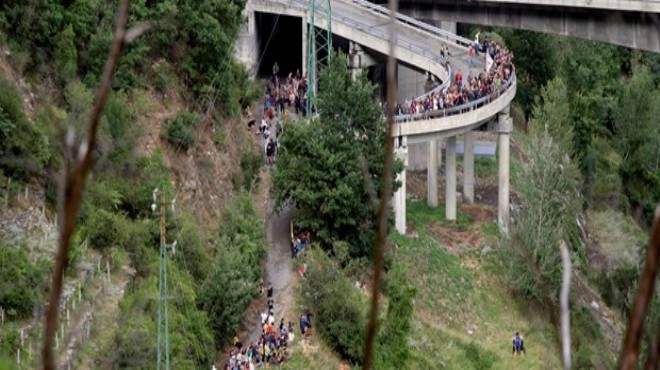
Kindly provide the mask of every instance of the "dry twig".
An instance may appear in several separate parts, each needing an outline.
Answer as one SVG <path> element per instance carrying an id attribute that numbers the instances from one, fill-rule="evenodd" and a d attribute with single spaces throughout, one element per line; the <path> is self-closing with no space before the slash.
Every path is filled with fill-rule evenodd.
<path id="1" fill-rule="evenodd" d="M 386 240 L 387 212 L 389 207 L 392 184 L 393 150 L 392 128 L 394 123 L 396 84 L 395 76 L 396 72 L 396 62 L 394 52 L 394 39 L 396 35 L 396 24 L 394 15 L 397 10 L 397 0 L 389 0 L 390 18 L 390 31 L 389 50 L 387 70 L 387 117 L 386 150 L 381 197 L 377 215 L 377 232 L 374 253 L 374 272 L 369 320 L 367 331 L 363 368 L 367 370 L 371 368 L 374 350 L 374 345 L 377 329 L 378 304 L 381 287 L 384 250 Z"/>
<path id="2" fill-rule="evenodd" d="M 571 369 L 571 358 L 570 351 L 571 347 L 570 324 L 569 299 L 569 295 L 571 276 L 571 262 L 567 247 L 563 240 L 561 242 L 559 247 L 561 252 L 563 268 L 560 298 L 561 335 L 562 343 L 562 360 L 564 370 L 568 370 Z"/>
<path id="3" fill-rule="evenodd" d="M 88 123 L 88 131 L 86 139 L 80 146 L 76 152 L 73 147 L 73 131 L 67 132 L 64 163 L 71 162 L 64 166 L 60 186 L 60 192 L 58 221 L 60 232 L 58 248 L 53 274 L 48 307 L 45 320 L 43 346 L 42 350 L 43 368 L 47 370 L 55 370 L 55 360 L 53 352 L 53 339 L 57 325 L 57 317 L 62 286 L 71 237 L 73 232 L 81 202 L 86 179 L 93 163 L 93 150 L 95 146 L 97 133 L 101 115 L 110 91 L 119 57 L 124 46 L 150 29 L 149 24 L 142 24 L 132 30 L 126 31 L 126 26 L 128 18 L 129 0 L 122 0 L 117 20 L 115 35 L 108 59 L 104 68 L 101 84 L 97 93 Z M 69 165 L 73 171 L 69 173 Z"/>
<path id="4" fill-rule="evenodd" d="M 650 241 L 647 251 L 645 265 L 640 279 L 638 292 L 630 315 L 629 322 L 625 338 L 619 366 L 620 370 L 630 370 L 635 369 L 638 360 L 640 343 L 643 332 L 644 321 L 648 312 L 648 308 L 653 298 L 660 262 L 660 219 L 656 211 L 656 218 L 654 226 L 652 230 Z M 649 357 L 654 356 L 649 353 Z M 647 363 L 653 360 L 651 358 Z"/>

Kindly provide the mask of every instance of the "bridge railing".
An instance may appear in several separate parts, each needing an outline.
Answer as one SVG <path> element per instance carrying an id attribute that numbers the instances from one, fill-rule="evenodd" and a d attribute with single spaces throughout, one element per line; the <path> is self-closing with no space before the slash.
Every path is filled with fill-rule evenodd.
<path id="1" fill-rule="evenodd" d="M 474 43 L 472 40 L 462 37 L 450 32 L 420 21 L 416 19 L 399 13 L 395 13 L 395 19 L 399 20 L 400 22 L 408 24 L 417 28 L 422 29 L 434 35 L 445 39 L 458 45 L 466 47 Z M 388 16 L 390 15 L 390 10 L 383 6 L 375 4 L 365 0 L 352 0 L 353 2 L 371 10 Z"/>
<path id="2" fill-rule="evenodd" d="M 389 33 L 383 31 L 375 27 L 364 24 L 361 20 L 351 17 L 333 12 L 332 16 L 334 20 L 347 25 L 360 31 L 366 33 L 383 40 L 389 40 Z M 428 49 L 422 48 L 399 37 L 395 37 L 395 45 L 399 47 L 412 52 L 418 55 L 421 55 L 432 60 L 438 60 L 439 56 L 429 51 Z M 274 2 L 289 6 L 293 5 L 304 10 L 308 9 L 309 2 L 305 0 L 271 0 L 269 1 Z M 325 13 L 326 9 L 322 6 L 317 7 L 317 13 Z M 451 76 L 451 71 L 448 71 L 448 76 Z M 444 83 L 440 86 L 446 87 Z M 449 81 L 449 77 L 445 82 L 445 83 Z"/>
<path id="3" fill-rule="evenodd" d="M 421 120 L 435 119 L 458 114 L 465 113 L 489 104 L 493 101 L 500 97 L 503 93 L 507 91 L 516 80 L 515 73 L 513 73 L 509 79 L 499 90 L 476 100 L 457 106 L 445 109 L 431 110 L 425 112 L 410 114 L 396 115 L 393 122 L 400 123 Z"/>

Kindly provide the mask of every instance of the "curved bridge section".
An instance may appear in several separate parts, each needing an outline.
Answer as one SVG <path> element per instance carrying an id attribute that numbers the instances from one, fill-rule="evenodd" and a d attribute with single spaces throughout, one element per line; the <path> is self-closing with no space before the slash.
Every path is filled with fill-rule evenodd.
<path id="1" fill-rule="evenodd" d="M 438 207 L 438 176 L 442 144 L 446 139 L 445 190 L 446 219 L 455 220 L 457 204 L 456 147 L 457 136 L 461 134 L 464 141 L 463 170 L 463 197 L 468 202 L 474 202 L 474 142 L 472 130 L 488 121 L 497 120 L 499 173 L 498 223 L 503 232 L 507 232 L 509 216 L 509 135 L 513 127 L 509 115 L 509 106 L 516 93 L 516 77 L 512 72 L 510 79 L 497 91 L 474 101 L 455 107 L 421 113 L 396 116 L 393 131 L 396 155 L 407 165 L 408 161 L 408 144 L 428 143 L 428 204 L 432 207 Z M 414 99 L 418 102 L 425 99 L 431 94 L 440 93 L 447 89 L 457 70 L 468 71 L 467 60 L 467 51 L 472 41 L 458 36 L 397 13 L 395 17 L 397 24 L 394 55 L 397 60 L 434 76 L 444 82 L 432 91 Z M 364 0 L 333 0 L 331 4 L 332 20 L 332 32 L 366 48 L 385 55 L 389 54 L 389 10 Z M 248 19 L 248 34 L 255 34 L 254 12 L 278 14 L 303 18 L 302 39 L 305 46 L 307 37 L 307 24 L 310 18 L 309 9 L 309 0 L 250 0 L 247 5 Z M 406 234 L 406 191 L 404 170 L 399 179 L 403 185 L 394 196 L 395 224 L 399 233 Z M 442 67 L 440 49 L 448 46 L 450 52 L 452 69 Z M 474 58 L 476 71 L 483 71 L 485 61 L 482 55 Z M 325 17 L 318 17 L 322 23 L 316 22 L 318 27 L 326 28 Z M 303 46 L 303 67 L 307 52 Z M 317 8 L 319 14 L 327 10 Z"/>

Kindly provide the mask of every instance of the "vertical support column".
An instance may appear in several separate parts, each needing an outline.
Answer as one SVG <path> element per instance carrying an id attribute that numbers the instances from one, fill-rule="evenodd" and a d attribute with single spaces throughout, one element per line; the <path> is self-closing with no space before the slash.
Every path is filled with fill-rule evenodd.
<path id="1" fill-rule="evenodd" d="M 395 156 L 403 162 L 404 168 L 400 174 L 397 174 L 397 180 L 401 182 L 401 186 L 394 194 L 393 201 L 395 216 L 395 226 L 397 231 L 402 235 L 406 235 L 406 170 L 408 163 L 408 158 L 407 141 L 406 137 L 403 137 L 399 146 L 395 145 Z"/>
<path id="2" fill-rule="evenodd" d="M 498 119 L 498 155 L 499 159 L 498 172 L 499 181 L 498 192 L 498 224 L 501 232 L 508 233 L 509 213 L 509 166 L 510 134 L 513 128 L 511 120 L 509 116 L 509 105 L 504 110 L 500 112 Z"/>
<path id="3" fill-rule="evenodd" d="M 474 203 L 474 184 L 475 180 L 474 173 L 474 133 L 470 131 L 464 134 L 464 146 L 463 169 L 463 191 L 465 198 L 468 203 Z"/>
<path id="4" fill-rule="evenodd" d="M 251 7 L 246 7 L 247 17 L 247 35 L 244 35 L 245 38 L 243 42 L 247 45 L 243 46 L 247 48 L 245 58 L 249 64 L 250 68 L 257 68 L 258 58 L 258 35 L 256 29 L 256 15 L 254 11 Z M 256 69 L 252 71 L 256 74 Z"/>
<path id="5" fill-rule="evenodd" d="M 433 139 L 428 142 L 429 148 L 428 152 L 427 175 L 427 203 L 429 207 L 436 208 L 438 205 L 438 182 L 437 178 L 438 170 L 438 144 L 437 140 Z"/>
<path id="6" fill-rule="evenodd" d="M 446 188 L 446 194 L 445 198 L 446 202 L 446 220 L 456 220 L 456 143 L 456 137 L 452 136 L 447 139 L 446 152 L 446 166 L 445 170 L 446 182 L 445 180 Z"/>
<path id="7" fill-rule="evenodd" d="M 302 22 L 302 65 L 301 72 L 303 76 L 306 74 L 308 61 L 307 59 L 308 53 L 308 32 L 307 13 L 301 18 Z"/>

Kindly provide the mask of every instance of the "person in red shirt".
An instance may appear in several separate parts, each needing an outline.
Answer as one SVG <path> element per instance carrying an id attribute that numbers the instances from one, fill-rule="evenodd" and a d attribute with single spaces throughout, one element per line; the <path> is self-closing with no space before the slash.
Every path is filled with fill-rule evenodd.
<path id="1" fill-rule="evenodd" d="M 462 87 L 462 74 L 460 68 L 457 73 L 455 78 L 455 82 L 459 89 Z"/>

